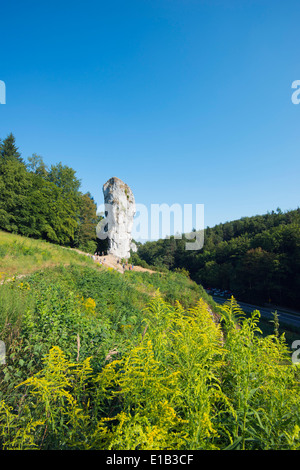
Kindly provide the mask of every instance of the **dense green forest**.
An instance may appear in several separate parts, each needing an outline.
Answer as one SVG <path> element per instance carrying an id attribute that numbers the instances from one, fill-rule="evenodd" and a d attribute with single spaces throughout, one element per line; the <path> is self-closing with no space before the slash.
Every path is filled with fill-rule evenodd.
<path id="1" fill-rule="evenodd" d="M 13 134 L 9 134 L 7 138 L 0 142 L 0 229 L 29 237 L 42 239 L 65 246 L 76 247 L 86 251 L 94 252 L 97 245 L 95 228 L 97 223 L 96 204 L 90 193 L 83 194 L 80 190 L 81 183 L 77 177 L 75 170 L 61 163 L 47 167 L 41 156 L 34 154 L 25 162 L 17 148 Z"/>
<path id="2" fill-rule="evenodd" d="M 206 227 L 204 237 L 204 248 L 198 251 L 185 251 L 185 236 L 178 240 L 173 237 L 139 245 L 138 253 L 134 255 L 135 262 L 160 267 L 165 266 L 172 270 L 184 269 L 189 272 L 192 279 L 206 287 L 215 287 L 232 292 L 238 300 L 254 303 L 270 303 L 300 309 L 300 209 L 283 212 L 279 209 L 275 212 L 249 217 L 244 217 L 238 220 L 217 225 L 211 228 Z"/>

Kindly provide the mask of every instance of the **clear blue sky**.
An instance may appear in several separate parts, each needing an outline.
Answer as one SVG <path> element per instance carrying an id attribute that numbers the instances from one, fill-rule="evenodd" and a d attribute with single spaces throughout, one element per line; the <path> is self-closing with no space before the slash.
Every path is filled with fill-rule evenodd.
<path id="1" fill-rule="evenodd" d="M 82 192 L 90 191 L 98 204 L 103 203 L 102 186 L 111 176 L 118 176 L 132 187 L 137 203 L 149 205 L 153 203 L 205 204 L 205 226 L 275 210 L 279 206 L 283 211 L 299 207 L 300 186 L 299 182 L 300 106 L 292 103 L 292 82 L 300 78 L 299 28 L 300 2 L 291 0 L 177 0 L 17 1 L 1 2 L 1 48 L 0 79 L 6 83 L 6 105 L 0 105 L 0 137 L 4 138 L 12 131 L 24 159 L 36 152 L 49 165 L 61 162 L 75 169 L 82 182 Z"/>

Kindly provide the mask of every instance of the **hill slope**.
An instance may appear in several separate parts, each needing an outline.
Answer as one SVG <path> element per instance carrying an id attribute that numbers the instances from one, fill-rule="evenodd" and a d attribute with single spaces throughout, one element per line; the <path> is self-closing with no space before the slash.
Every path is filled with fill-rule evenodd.
<path id="1" fill-rule="evenodd" d="M 106 267 L 110 267 L 122 273 L 129 269 L 129 265 L 123 268 L 121 263 L 118 263 L 116 257 L 112 255 L 98 256 L 94 259 L 91 254 L 75 249 L 67 248 L 44 241 L 25 237 L 20 235 L 8 233 L 0 230 L 0 280 L 14 276 L 26 275 L 41 269 L 52 267 L 59 265 L 69 265 L 73 264 L 80 265 L 91 265 L 95 263 Z M 156 272 L 139 266 L 135 266 L 135 271 L 150 272 Z"/>
<path id="2" fill-rule="evenodd" d="M 53 267 L 59 264 L 65 265 L 76 264 L 92 264 L 91 260 L 82 254 L 78 253 L 74 250 L 67 249 L 63 247 L 40 240 L 32 239 L 19 235 L 0 231 L 0 272 L 2 279 L 20 275 L 29 274 L 41 269 Z"/>
<path id="3" fill-rule="evenodd" d="M 22 279 L 7 280 L 0 287 L 0 337 L 5 347 L 5 361 L 0 364 L 0 449 L 164 450 L 225 449 L 230 448 L 253 449 L 292 449 L 300 447 L 299 431 L 300 403 L 297 378 L 298 368 L 292 366 L 284 338 L 277 335 L 261 336 L 258 328 L 259 314 L 255 312 L 246 319 L 233 298 L 219 309 L 202 288 L 183 274 L 170 272 L 139 272 L 127 270 L 123 273 L 93 262 L 88 256 L 38 242 L 5 235 L 5 254 L 1 259 L 10 275 L 28 271 Z M 42 258 L 44 251 L 51 255 L 51 259 Z"/>

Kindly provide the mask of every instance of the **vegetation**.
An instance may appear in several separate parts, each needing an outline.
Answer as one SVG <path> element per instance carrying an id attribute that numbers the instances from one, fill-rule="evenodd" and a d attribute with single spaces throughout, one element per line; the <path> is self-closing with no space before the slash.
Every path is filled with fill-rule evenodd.
<path id="1" fill-rule="evenodd" d="M 11 133 L 2 143 L 0 140 L 0 229 L 25 236 L 44 240 L 61 245 L 75 247 L 93 253 L 97 247 L 96 236 L 96 227 L 98 220 L 96 213 L 96 205 L 90 193 L 82 194 L 80 190 L 81 183 L 76 176 L 76 172 L 71 168 L 59 163 L 48 168 L 41 157 L 35 154 L 28 158 L 28 163 L 24 162 L 15 144 L 15 137 Z"/>
<path id="2" fill-rule="evenodd" d="M 192 279 L 206 287 L 213 287 L 231 291 L 239 300 L 257 304 L 270 303 L 297 309 L 300 304 L 300 208 L 283 213 L 280 209 L 275 212 L 260 216 L 248 217 L 218 225 L 212 228 L 206 227 L 204 239 L 204 246 L 202 250 L 185 251 L 185 237 L 179 240 L 173 238 L 138 245 L 138 253 L 133 255 L 133 259 L 136 264 L 144 263 L 158 267 L 165 266 L 172 270 L 182 268 L 188 271 Z"/>
<path id="3" fill-rule="evenodd" d="M 93 264 L 92 260 L 85 255 L 80 254 L 75 251 L 40 240 L 31 239 L 23 236 L 0 231 L 0 282 L 13 276 L 25 275 L 47 267 L 55 266 L 59 264 L 67 265 L 72 264 L 84 264 L 88 263 Z"/>
<path id="4" fill-rule="evenodd" d="M 74 170 L 59 163 L 49 169 L 38 155 L 34 155 L 25 163 L 16 147 L 13 135 L 9 135 L 0 146 L 0 305 L 0 327 L 1 353 L 5 344 L 5 356 L 0 355 L 0 448 L 4 450 L 19 449 L 149 450 L 300 449 L 299 363 L 291 360 L 291 353 L 274 312 L 273 331 L 266 335 L 260 329 L 260 314 L 256 310 L 249 316 L 244 315 L 234 297 L 218 306 L 199 283 L 235 290 L 240 297 L 263 301 L 267 295 L 293 306 L 299 297 L 299 210 L 246 219 L 206 230 L 204 250 L 200 253 L 184 251 L 184 241 L 166 240 L 145 244 L 132 257 L 133 264 L 156 265 L 156 273 L 127 271 L 123 274 L 95 263 L 71 247 L 92 253 L 96 246 L 95 229 L 97 222 L 95 203 L 89 193 L 82 194 Z"/>
<path id="5" fill-rule="evenodd" d="M 245 317 L 233 297 L 224 306 L 217 306 L 201 287 L 187 277 L 185 273 L 155 273 L 128 271 L 123 274 L 91 263 L 88 257 L 80 257 L 80 263 L 75 263 L 72 251 L 61 249 L 70 256 L 69 262 L 46 267 L 21 279 L 6 280 L 0 288 L 0 337 L 6 346 L 6 363 L 1 365 L 0 400 L 0 448 L 5 449 L 156 449 L 298 449 L 300 445 L 299 366 L 292 363 L 284 336 L 279 336 L 277 325 L 272 334 L 264 337 L 259 330 L 259 313 L 254 311 L 250 318 Z"/>

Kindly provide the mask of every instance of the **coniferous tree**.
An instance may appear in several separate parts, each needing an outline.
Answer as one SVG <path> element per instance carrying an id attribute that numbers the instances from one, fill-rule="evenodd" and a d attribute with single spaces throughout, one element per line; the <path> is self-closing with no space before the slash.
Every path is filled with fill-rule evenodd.
<path id="1" fill-rule="evenodd" d="M 14 136 L 11 132 L 7 137 L 2 143 L 1 148 L 1 163 L 5 163 L 8 161 L 12 161 L 10 160 L 17 161 L 23 163 L 23 160 L 19 151 L 15 144 L 15 138 Z"/>

